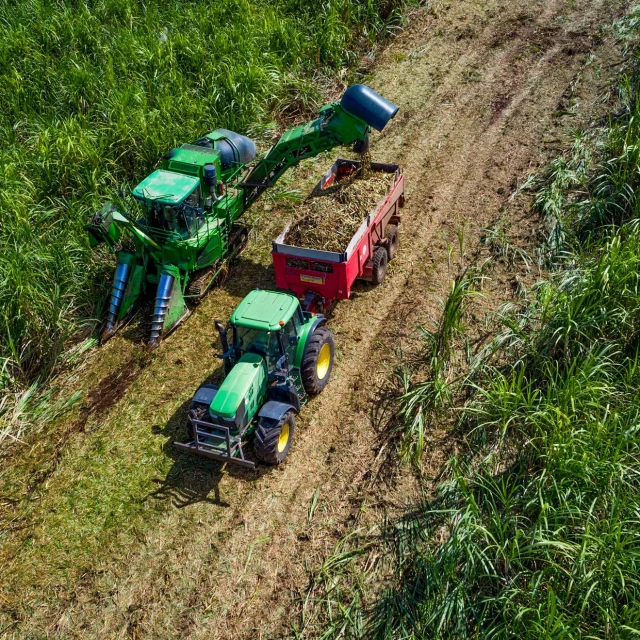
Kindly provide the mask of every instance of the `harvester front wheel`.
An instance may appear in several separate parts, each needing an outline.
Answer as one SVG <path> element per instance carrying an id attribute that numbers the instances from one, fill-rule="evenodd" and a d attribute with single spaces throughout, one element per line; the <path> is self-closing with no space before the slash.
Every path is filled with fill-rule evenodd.
<path id="1" fill-rule="evenodd" d="M 262 462 L 274 465 L 281 463 L 289 452 L 293 440 L 295 428 L 295 417 L 293 411 L 288 411 L 277 423 L 273 420 L 265 418 L 260 418 L 258 427 L 255 434 L 254 441 L 254 452 L 257 459 Z"/>
<path id="2" fill-rule="evenodd" d="M 314 332 L 309 339 L 305 349 L 302 361 L 301 376 L 305 391 L 310 395 L 317 395 L 323 390 L 329 380 L 333 365 L 335 346 L 332 332 L 326 327 L 319 327 Z"/>
<path id="3" fill-rule="evenodd" d="M 385 237 L 387 240 L 387 244 L 388 260 L 391 261 L 396 257 L 398 250 L 399 238 L 398 233 L 398 229 L 397 225 L 388 224 L 385 230 Z"/>
<path id="4" fill-rule="evenodd" d="M 372 282 L 374 285 L 378 285 L 382 283 L 385 277 L 388 263 L 388 253 L 386 247 L 378 247 L 374 253 L 372 261 L 373 265 L 372 274 Z"/>

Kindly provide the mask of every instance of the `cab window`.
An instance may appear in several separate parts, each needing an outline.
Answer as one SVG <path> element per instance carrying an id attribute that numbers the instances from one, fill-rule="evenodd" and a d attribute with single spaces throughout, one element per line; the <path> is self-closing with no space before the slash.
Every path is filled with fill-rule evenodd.
<path id="1" fill-rule="evenodd" d="M 245 353 L 255 353 L 265 358 L 269 369 L 273 369 L 281 356 L 280 345 L 274 332 L 269 332 L 255 329 L 240 327 L 235 328 L 235 348 L 239 351 L 241 355 Z"/>
<path id="2" fill-rule="evenodd" d="M 283 335 L 284 343 L 290 367 L 294 365 L 297 347 L 299 331 L 296 327 L 296 319 L 299 322 L 295 313 L 291 320 L 288 321 L 283 328 Z"/>

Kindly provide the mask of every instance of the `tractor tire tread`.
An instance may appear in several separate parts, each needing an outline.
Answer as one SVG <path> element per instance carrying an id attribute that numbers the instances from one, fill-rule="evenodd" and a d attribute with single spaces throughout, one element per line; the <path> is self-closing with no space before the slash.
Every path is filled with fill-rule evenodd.
<path id="1" fill-rule="evenodd" d="M 329 379 L 333 363 L 333 356 L 335 349 L 332 331 L 326 327 L 322 326 L 314 331 L 307 344 L 304 352 L 301 369 L 301 377 L 305 391 L 310 395 L 318 395 L 325 387 Z M 332 358 L 330 367 L 323 379 L 319 380 L 317 376 L 317 362 L 320 351 L 323 345 L 328 342 L 331 346 L 331 354 Z"/>
<path id="2" fill-rule="evenodd" d="M 260 418 L 257 430 L 255 432 L 253 445 L 256 458 L 261 462 L 273 465 L 281 463 L 289 452 L 295 431 L 295 418 L 292 412 L 288 411 L 277 423 L 272 420 Z M 290 430 L 289 439 L 286 447 L 282 452 L 278 452 L 278 443 L 282 427 L 288 420 L 290 424 Z"/>

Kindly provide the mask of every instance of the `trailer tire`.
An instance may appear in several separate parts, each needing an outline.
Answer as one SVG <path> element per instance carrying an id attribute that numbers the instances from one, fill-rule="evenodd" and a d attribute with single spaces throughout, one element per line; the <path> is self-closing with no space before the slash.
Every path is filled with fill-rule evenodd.
<path id="1" fill-rule="evenodd" d="M 385 237 L 387 240 L 387 244 L 388 260 L 391 261 L 396 257 L 398 250 L 399 238 L 397 225 L 388 224 L 385 230 Z"/>
<path id="2" fill-rule="evenodd" d="M 290 450 L 295 431 L 295 417 L 293 411 L 287 411 L 278 422 L 263 417 L 259 418 L 259 422 L 254 439 L 254 452 L 257 459 L 262 462 L 273 465 L 276 465 L 282 462 Z"/>
<path id="3" fill-rule="evenodd" d="M 333 333 L 326 327 L 323 326 L 316 329 L 310 337 L 305 348 L 302 361 L 301 372 L 301 377 L 305 391 L 310 395 L 317 395 L 324 389 L 329 380 L 331 373 L 333 364 L 335 348 Z"/>
<path id="4" fill-rule="evenodd" d="M 385 277 L 388 263 L 388 255 L 386 247 L 378 247 L 374 253 L 372 261 L 373 265 L 372 272 L 372 282 L 374 285 L 378 285 L 382 283 Z"/>

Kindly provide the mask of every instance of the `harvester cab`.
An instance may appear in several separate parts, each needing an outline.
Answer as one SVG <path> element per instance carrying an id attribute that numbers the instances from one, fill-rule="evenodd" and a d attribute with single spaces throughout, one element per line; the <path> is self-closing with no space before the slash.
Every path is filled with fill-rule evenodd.
<path id="1" fill-rule="evenodd" d="M 183 240 L 192 237 L 205 222 L 204 210 L 202 206 L 201 187 L 199 179 L 195 177 L 159 169 L 146 178 L 132 191 L 132 195 L 141 205 L 144 217 L 140 222 L 144 225 L 152 228 L 178 233 Z"/>
<path id="2" fill-rule="evenodd" d="M 109 204 L 93 216 L 86 227 L 91 246 L 104 241 L 118 256 L 103 339 L 107 340 L 128 321 L 141 294 L 155 290 L 155 302 L 148 345 L 154 347 L 189 314 L 187 300 L 199 300 L 227 269 L 227 264 L 244 246 L 249 231 L 236 222 L 264 191 L 273 186 L 286 171 L 303 160 L 342 145 L 351 145 L 360 154 L 368 149 L 370 130 L 381 131 L 399 109 L 365 85 L 353 85 L 347 89 L 341 100 L 324 106 L 316 119 L 285 132 L 257 164 L 256 145 L 250 138 L 225 129 L 218 129 L 195 141 L 170 150 L 162 159 L 160 166 L 132 190 L 133 206 L 140 209 L 140 213 L 119 211 Z M 120 239 L 125 232 L 132 237 L 134 247 L 121 248 Z"/>
<path id="3" fill-rule="evenodd" d="M 174 443 L 178 448 L 218 460 L 253 467 L 255 463 L 245 457 L 243 443 L 252 436 L 255 459 L 268 464 L 278 464 L 285 458 L 291 447 L 295 428 L 295 416 L 309 396 L 319 394 L 329 381 L 334 358 L 334 342 L 332 333 L 325 325 L 325 316 L 303 312 L 298 299 L 287 293 L 256 290 L 246 296 L 232 314 L 229 329 L 216 322 L 223 351 L 220 356 L 225 362 L 225 378 L 220 386 L 204 385 L 194 394 L 187 423 L 188 443 Z"/>

